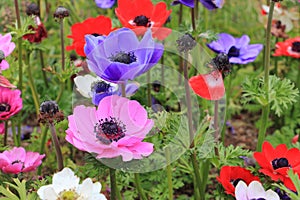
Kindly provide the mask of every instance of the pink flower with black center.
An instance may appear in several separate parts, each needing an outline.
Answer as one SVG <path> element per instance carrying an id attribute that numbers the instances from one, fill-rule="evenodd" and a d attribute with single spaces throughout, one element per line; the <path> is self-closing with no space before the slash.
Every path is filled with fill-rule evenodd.
<path id="1" fill-rule="evenodd" d="M 149 156 L 153 151 L 153 143 L 143 142 L 144 139 L 148 133 L 152 128 L 154 124 L 153 120 L 148 119 L 146 110 L 136 101 L 114 95 L 103 98 L 100 102 L 97 111 L 95 107 L 86 107 L 82 105 L 75 107 L 73 114 L 68 117 L 69 123 L 69 127 L 66 132 L 66 140 L 79 149 L 87 152 L 96 154 L 96 158 L 112 158 L 121 156 L 123 161 L 129 161 L 133 159 L 141 159 L 145 156 Z"/>
<path id="2" fill-rule="evenodd" d="M 15 47 L 15 43 L 11 42 L 11 40 L 12 38 L 10 33 L 9 33 L 2 36 L 2 34 L 0 34 L 0 73 L 1 71 L 1 70 L 5 70 L 9 68 L 9 64 L 8 63 L 5 59 L 7 56 L 11 54 Z"/>
<path id="3" fill-rule="evenodd" d="M 20 96 L 21 94 L 20 90 L 12 90 L 8 88 L 2 87 L 0 87 L 0 120 L 6 120 L 10 118 L 12 116 L 18 113 L 22 108 L 22 100 Z"/>
<path id="4" fill-rule="evenodd" d="M 39 153 L 35 152 L 30 152 L 29 150 L 27 153 L 23 147 L 15 147 L 11 150 L 5 151 L 2 153 L 0 153 L 0 168 L 3 173 L 7 173 L 16 174 L 23 172 L 28 172 L 36 170 L 36 169 L 42 162 L 42 160 L 45 156 L 45 154 L 41 155 Z"/>

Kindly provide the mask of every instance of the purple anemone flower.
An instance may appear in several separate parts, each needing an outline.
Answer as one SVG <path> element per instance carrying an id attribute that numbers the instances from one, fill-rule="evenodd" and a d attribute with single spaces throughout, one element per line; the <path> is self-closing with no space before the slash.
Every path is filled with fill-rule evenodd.
<path id="1" fill-rule="evenodd" d="M 107 9 L 110 8 L 115 4 L 115 0 L 95 0 L 96 5 L 101 8 L 103 9 Z"/>
<path id="2" fill-rule="evenodd" d="M 99 40 L 97 36 L 89 35 L 85 35 L 86 43 L 84 50 L 87 57 L 88 68 L 98 76 L 107 81 L 115 83 L 122 83 L 128 80 L 132 80 L 136 77 L 146 72 L 158 62 L 162 55 L 164 50 L 163 45 L 154 41 L 150 29 L 146 32 L 140 42 L 136 35 L 132 30 L 126 28 L 122 28 L 112 32 L 106 37 L 101 37 Z"/>
<path id="3" fill-rule="evenodd" d="M 223 4 L 224 4 L 225 0 L 199 0 L 202 5 L 209 10 L 213 10 L 215 9 L 222 8 Z M 182 4 L 191 8 L 194 8 L 194 0 L 174 0 L 172 3 L 172 5 Z"/>
<path id="4" fill-rule="evenodd" d="M 239 64 L 246 64 L 254 61 L 260 52 L 263 48 L 263 44 L 253 44 L 249 45 L 250 40 L 249 36 L 245 35 L 244 35 L 240 38 L 235 38 L 229 34 L 225 33 L 222 33 L 218 35 L 218 40 L 212 42 L 206 45 L 210 48 L 210 49 L 217 53 L 225 53 L 228 55 L 230 63 Z"/>

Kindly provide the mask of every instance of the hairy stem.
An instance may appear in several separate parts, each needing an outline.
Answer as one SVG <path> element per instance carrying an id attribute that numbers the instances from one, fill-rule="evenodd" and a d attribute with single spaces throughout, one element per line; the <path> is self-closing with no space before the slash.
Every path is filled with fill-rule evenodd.
<path id="1" fill-rule="evenodd" d="M 60 22 L 60 34 L 61 44 L 61 48 L 62 64 L 62 71 L 64 71 L 65 67 L 65 54 L 64 39 L 64 32 L 63 19 L 61 19 Z"/>
<path id="2" fill-rule="evenodd" d="M 50 130 L 52 138 L 52 142 L 53 141 L 56 152 L 56 154 L 58 165 L 58 169 L 60 172 L 63 168 L 63 158 L 59 142 L 56 132 L 56 129 L 53 123 L 49 123 Z"/>
<path id="3" fill-rule="evenodd" d="M 118 200 L 117 197 L 117 190 L 116 175 L 116 170 L 111 168 L 109 168 L 110 176 L 110 185 L 111 189 L 110 200 Z"/>
<path id="4" fill-rule="evenodd" d="M 44 83 L 47 89 L 49 87 L 47 79 L 47 77 L 46 73 L 43 69 L 45 68 L 43 54 L 42 50 L 39 50 L 40 58 L 41 68 L 43 77 Z"/>
<path id="5" fill-rule="evenodd" d="M 4 123 L 4 127 L 5 125 L 4 129 L 5 127 L 4 132 L 3 145 L 6 146 L 7 145 L 7 141 L 8 127 L 8 122 L 7 119 Z"/>

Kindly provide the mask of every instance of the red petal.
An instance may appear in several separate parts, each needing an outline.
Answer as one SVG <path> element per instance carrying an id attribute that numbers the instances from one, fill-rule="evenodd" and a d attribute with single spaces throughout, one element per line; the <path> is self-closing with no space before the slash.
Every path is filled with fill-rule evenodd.
<path id="1" fill-rule="evenodd" d="M 221 73 L 217 71 L 213 71 L 212 73 L 195 76 L 189 79 L 189 83 L 195 93 L 201 97 L 205 99 L 212 100 L 217 100 L 221 99 L 224 96 L 225 90 L 222 75 Z"/>

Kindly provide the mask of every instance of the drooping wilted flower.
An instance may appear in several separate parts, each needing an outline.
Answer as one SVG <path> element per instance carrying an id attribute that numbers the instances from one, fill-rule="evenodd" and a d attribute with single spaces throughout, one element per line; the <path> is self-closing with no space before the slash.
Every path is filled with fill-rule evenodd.
<path id="1" fill-rule="evenodd" d="M 58 199 L 67 200 L 80 200 L 106 200 L 106 197 L 100 193 L 101 189 L 101 184 L 98 182 L 93 183 L 92 179 L 90 178 L 85 179 L 81 184 L 79 184 L 80 180 L 74 173 L 70 168 L 64 168 L 63 170 L 53 175 L 52 184 L 43 186 L 38 189 L 37 193 L 39 197 L 43 200 L 54 200 Z"/>
<path id="2" fill-rule="evenodd" d="M 107 81 L 117 83 L 124 82 L 128 80 L 132 80 L 136 77 L 141 75 L 146 72 L 156 64 L 162 56 L 164 49 L 163 45 L 154 41 L 151 35 L 151 31 L 149 30 L 145 33 L 144 37 L 139 41 L 135 33 L 131 30 L 126 28 L 123 28 L 112 32 L 106 37 L 96 37 L 92 35 L 87 35 L 86 38 L 85 52 L 88 60 L 87 61 L 89 69 L 98 76 Z"/>
<path id="3" fill-rule="evenodd" d="M 144 139 L 154 125 L 153 120 L 148 119 L 146 110 L 136 101 L 130 100 L 126 98 L 113 95 L 104 98 L 100 101 L 97 111 L 95 107 L 91 107 L 79 106 L 75 107 L 73 114 L 68 117 L 69 127 L 66 132 L 66 140 L 79 149 L 91 153 L 96 154 L 96 158 L 112 158 L 121 156 L 123 161 L 129 161 L 133 159 L 141 159 L 145 156 L 149 156 L 153 151 L 153 143 L 143 142 Z"/>
<path id="4" fill-rule="evenodd" d="M 0 154 L 0 168 L 3 173 L 7 173 L 18 174 L 22 172 L 28 172 L 36 170 L 36 169 L 42 162 L 42 160 L 45 156 L 45 154 L 40 155 L 39 153 L 33 152 L 26 152 L 24 148 L 22 147 L 14 147 L 13 149 L 5 151 L 1 153 Z"/>

